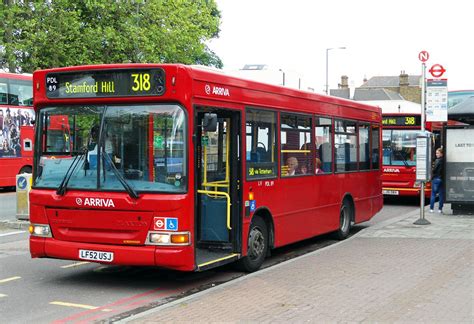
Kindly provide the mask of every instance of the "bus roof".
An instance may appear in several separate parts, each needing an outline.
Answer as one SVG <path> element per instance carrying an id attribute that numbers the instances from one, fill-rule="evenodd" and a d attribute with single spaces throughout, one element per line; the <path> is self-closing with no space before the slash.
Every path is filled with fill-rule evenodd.
<path id="1" fill-rule="evenodd" d="M 290 88 L 283 86 L 275 85 L 228 75 L 227 74 L 213 71 L 194 66 L 187 66 L 183 65 L 183 67 L 189 71 L 190 75 L 193 79 L 204 81 L 209 81 L 216 83 L 225 84 L 230 86 L 250 88 L 260 91 L 280 94 L 301 99 L 308 99 L 314 101 L 318 101 L 340 105 L 349 106 L 355 108 L 363 108 L 369 110 L 378 111 L 379 108 L 374 106 L 365 104 L 347 99 L 319 94 L 312 92 Z"/>
<path id="2" fill-rule="evenodd" d="M 7 72 L 0 72 L 0 78 L 14 79 L 23 80 L 32 80 L 32 74 L 28 74 L 24 73 L 25 74 L 19 74 Z"/>
<path id="3" fill-rule="evenodd" d="M 196 66 L 179 64 L 156 64 L 128 63 L 126 64 L 113 64 L 93 65 L 75 66 L 35 71 L 34 75 L 45 75 L 49 73 L 59 73 L 79 71 L 101 71 L 111 69 L 118 69 L 123 70 L 127 69 L 150 68 L 163 68 L 169 71 L 174 69 L 178 75 L 181 71 L 189 76 L 193 81 L 199 82 L 203 82 L 222 87 L 231 87 L 234 89 L 243 89 L 255 91 L 254 97 L 256 93 L 265 94 L 272 94 L 282 96 L 277 99 L 281 101 L 286 97 L 285 101 L 289 102 L 292 98 L 302 101 L 310 101 L 356 109 L 360 110 L 369 111 L 380 114 L 382 110 L 378 107 L 346 99 L 319 94 L 302 90 L 294 89 L 282 86 L 274 85 L 246 79 L 229 75 L 222 71 L 200 66 Z M 195 87 L 192 88 L 193 96 L 197 95 Z M 226 99 L 224 98 L 212 98 L 215 99 Z"/>

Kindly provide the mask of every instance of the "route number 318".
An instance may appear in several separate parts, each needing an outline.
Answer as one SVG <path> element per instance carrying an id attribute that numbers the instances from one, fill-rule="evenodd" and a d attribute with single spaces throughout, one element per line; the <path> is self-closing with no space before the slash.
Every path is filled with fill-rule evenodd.
<path id="1" fill-rule="evenodd" d="M 131 75 L 133 79 L 133 85 L 132 90 L 135 91 L 146 91 L 150 90 L 151 86 L 150 79 L 150 74 L 146 73 L 137 73 L 135 74 L 131 74 Z"/>
<path id="2" fill-rule="evenodd" d="M 415 117 L 405 117 L 405 124 L 408 125 L 415 125 Z"/>

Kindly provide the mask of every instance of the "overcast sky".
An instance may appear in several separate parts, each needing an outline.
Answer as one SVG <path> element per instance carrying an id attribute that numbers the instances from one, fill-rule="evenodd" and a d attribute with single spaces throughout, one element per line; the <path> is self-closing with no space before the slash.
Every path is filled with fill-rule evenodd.
<path id="1" fill-rule="evenodd" d="M 361 86 L 364 77 L 398 75 L 402 70 L 411 75 L 421 75 L 421 63 L 418 59 L 418 53 L 424 49 L 430 53 L 427 70 L 434 64 L 441 64 L 447 71 L 443 77 L 448 77 L 448 90 L 459 90 L 474 89 L 474 43 L 472 39 L 474 28 L 473 5 L 467 0 L 401 0 L 395 1 L 367 0 L 215 0 L 222 14 L 220 38 L 210 42 L 209 47 L 224 61 L 224 69 L 231 70 L 242 68 L 244 64 L 267 64 L 274 68 L 301 75 L 305 84 L 320 92 L 324 89 L 326 73 L 326 48 L 347 47 L 343 49 L 329 51 L 329 88 L 336 88 L 341 75 L 347 75 L 351 87 Z"/>

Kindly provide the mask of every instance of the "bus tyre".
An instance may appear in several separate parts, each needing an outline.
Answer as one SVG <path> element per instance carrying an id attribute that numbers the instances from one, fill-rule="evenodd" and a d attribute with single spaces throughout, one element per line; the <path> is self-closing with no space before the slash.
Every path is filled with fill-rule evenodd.
<path id="1" fill-rule="evenodd" d="M 257 216 L 253 220 L 250 226 L 248 241 L 248 245 L 247 256 L 240 260 L 240 268 L 247 272 L 253 272 L 259 269 L 262 265 L 266 256 L 268 248 L 268 231 L 267 226 L 265 222 L 262 218 Z"/>
<path id="2" fill-rule="evenodd" d="M 352 207 L 351 207 L 350 203 L 346 200 L 344 200 L 342 206 L 341 204 L 340 215 L 339 228 L 337 232 L 336 233 L 336 238 L 340 240 L 347 238 L 350 232 L 351 224 Z"/>

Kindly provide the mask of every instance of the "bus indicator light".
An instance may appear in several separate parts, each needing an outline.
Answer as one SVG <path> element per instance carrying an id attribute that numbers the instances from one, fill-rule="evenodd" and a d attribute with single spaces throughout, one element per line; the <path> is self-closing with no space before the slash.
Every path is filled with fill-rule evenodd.
<path id="1" fill-rule="evenodd" d="M 171 234 L 171 243 L 178 244 L 185 244 L 189 243 L 189 234 L 187 233 L 182 233 L 178 234 Z"/>

